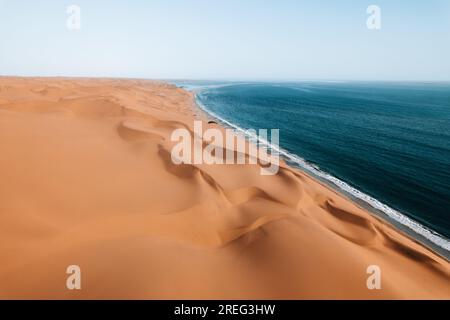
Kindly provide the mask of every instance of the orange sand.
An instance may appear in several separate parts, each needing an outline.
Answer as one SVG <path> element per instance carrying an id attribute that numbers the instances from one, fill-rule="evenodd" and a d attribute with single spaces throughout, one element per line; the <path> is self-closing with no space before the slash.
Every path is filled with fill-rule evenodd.
<path id="1" fill-rule="evenodd" d="M 450 264 L 446 261 L 303 173 L 284 165 L 276 176 L 261 176 L 258 165 L 174 165 L 170 158 L 172 129 L 183 127 L 192 128 L 195 110 L 193 96 L 168 84 L 140 80 L 13 78 L 0 78 L 0 298 L 70 299 L 75 298 L 161 299 L 174 298 L 300 299 L 305 298 L 429 298 L 450 299 Z M 66 267 L 73 264 L 80 265 L 82 273 L 82 290 L 66 290 Z M 382 272 L 382 290 L 367 290 L 368 265 L 379 265 Z"/>

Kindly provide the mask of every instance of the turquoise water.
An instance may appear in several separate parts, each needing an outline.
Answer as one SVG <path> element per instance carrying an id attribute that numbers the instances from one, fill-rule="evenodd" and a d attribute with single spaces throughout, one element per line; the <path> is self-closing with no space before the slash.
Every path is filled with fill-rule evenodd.
<path id="1" fill-rule="evenodd" d="M 286 151 L 287 159 L 293 163 L 311 170 L 378 209 L 390 215 L 398 215 L 393 219 L 400 220 L 414 230 L 422 227 L 434 231 L 425 236 L 435 243 L 440 241 L 434 232 L 450 239 L 450 83 L 324 83 L 305 82 L 301 83 L 250 83 L 244 84 L 196 83 L 188 85 L 190 89 L 203 88 L 197 92 L 198 103 L 218 118 L 245 129 L 280 128 L 280 147 Z M 448 246 L 448 240 L 444 239 L 440 246 Z"/>

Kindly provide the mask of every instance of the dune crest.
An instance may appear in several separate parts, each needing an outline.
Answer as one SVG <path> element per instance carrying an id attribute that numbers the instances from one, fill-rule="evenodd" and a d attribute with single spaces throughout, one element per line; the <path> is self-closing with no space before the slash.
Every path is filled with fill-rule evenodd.
<path id="1" fill-rule="evenodd" d="M 305 174 L 282 163 L 278 175 L 262 177 L 258 165 L 175 165 L 171 160 L 171 132 L 178 127 L 191 130 L 199 112 L 190 93 L 165 83 L 140 80 L 0 77 L 0 262 L 0 298 L 115 299 L 216 298 L 253 299 L 354 298 L 363 299 L 450 299 L 450 263 Z M 66 287 L 66 267 L 73 264 L 79 265 L 82 272 L 82 290 L 69 291 Z M 367 267 L 376 264 L 382 271 L 382 290 L 369 290 L 366 285 Z M 204 128 L 218 125 L 204 119 Z"/>

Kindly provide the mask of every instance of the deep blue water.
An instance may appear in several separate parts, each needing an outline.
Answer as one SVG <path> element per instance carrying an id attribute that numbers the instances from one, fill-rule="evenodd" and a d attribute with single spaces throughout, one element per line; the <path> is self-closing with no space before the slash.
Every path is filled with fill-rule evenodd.
<path id="1" fill-rule="evenodd" d="M 444 236 L 450 239 L 450 83 L 318 83 L 306 82 L 302 83 L 230 84 L 223 86 L 205 88 L 197 92 L 197 99 L 209 111 L 245 129 L 280 128 L 280 147 L 319 167 L 321 171 L 326 172 Z"/>

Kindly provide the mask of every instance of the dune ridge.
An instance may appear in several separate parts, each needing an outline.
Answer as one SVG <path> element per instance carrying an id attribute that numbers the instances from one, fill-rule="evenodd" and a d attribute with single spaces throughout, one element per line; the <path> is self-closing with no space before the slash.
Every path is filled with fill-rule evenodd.
<path id="1" fill-rule="evenodd" d="M 0 221 L 0 298 L 75 299 L 134 299 L 222 298 L 247 299 L 367 299 L 450 299 L 450 263 L 307 175 L 282 163 L 277 176 L 261 176 L 258 165 L 175 165 L 171 160 L 171 132 L 177 128 L 186 128 L 192 133 L 194 119 L 204 119 L 203 128 L 219 127 L 200 114 L 191 93 L 162 82 L 126 79 L 25 78 L 0 77 Z M 66 288 L 66 267 L 72 264 L 80 265 L 82 272 L 82 289 L 71 291 Z M 368 290 L 366 268 L 378 264 L 382 273 L 382 290 Z"/>

